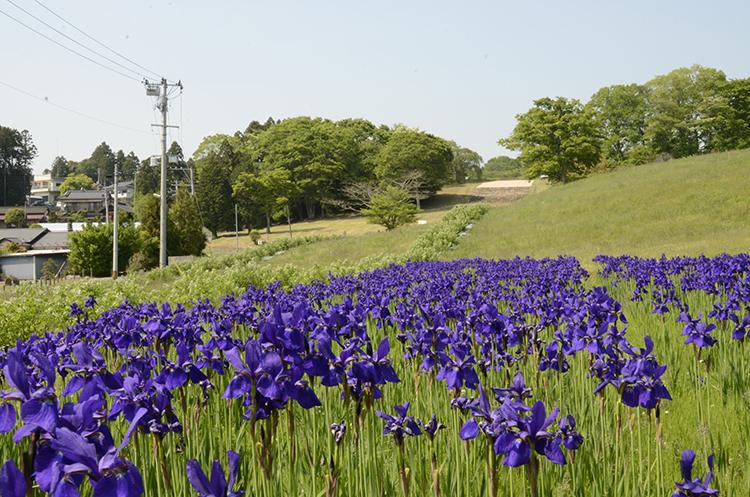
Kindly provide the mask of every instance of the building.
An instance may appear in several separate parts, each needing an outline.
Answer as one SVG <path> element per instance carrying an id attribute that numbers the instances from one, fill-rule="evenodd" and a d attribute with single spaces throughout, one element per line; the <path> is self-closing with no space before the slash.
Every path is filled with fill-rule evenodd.
<path id="1" fill-rule="evenodd" d="M 69 190 L 63 195 L 58 198 L 58 205 L 69 215 L 75 212 L 82 211 L 86 212 L 87 220 L 92 221 L 97 218 L 104 220 L 106 219 L 105 210 L 105 201 L 107 211 L 110 219 L 113 219 L 112 189 L 110 186 L 108 190 Z M 132 213 L 133 209 L 121 200 L 118 203 L 118 208 L 120 212 Z M 127 187 L 121 190 L 118 184 L 118 196 L 128 196 Z"/>
<path id="2" fill-rule="evenodd" d="M 56 178 L 49 174 L 45 174 L 43 175 L 35 175 L 32 183 L 31 194 L 33 196 L 41 197 L 42 201 L 54 204 L 60 195 L 60 187 L 66 178 Z"/>
<path id="3" fill-rule="evenodd" d="M 14 243 L 26 251 L 17 253 L 0 255 L 0 271 L 7 276 L 13 276 L 22 280 L 35 280 L 41 278 L 43 265 L 51 258 L 60 269 L 66 262 L 69 251 L 68 232 L 52 232 L 44 228 L 29 228 L 25 229 L 0 229 L 0 249 L 10 243 Z"/>
<path id="4" fill-rule="evenodd" d="M 12 206 L 0 206 L 0 230 L 7 229 L 8 227 L 5 222 L 5 214 L 12 209 L 19 208 L 24 209 L 26 213 L 27 223 L 29 225 L 36 223 L 41 223 L 47 220 L 49 213 L 48 207 L 44 206 L 25 207 L 21 206 L 20 207 Z"/>

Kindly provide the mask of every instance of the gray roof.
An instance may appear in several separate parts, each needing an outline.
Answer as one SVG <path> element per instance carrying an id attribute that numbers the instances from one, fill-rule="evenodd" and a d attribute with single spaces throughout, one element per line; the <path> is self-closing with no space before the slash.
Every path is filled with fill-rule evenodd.
<path id="1" fill-rule="evenodd" d="M 66 249 L 69 247 L 68 236 L 68 232 L 53 232 L 47 231 L 43 236 L 33 243 L 32 248 L 34 250 L 51 250 Z"/>
<path id="2" fill-rule="evenodd" d="M 43 228 L 21 228 L 19 229 L 0 229 L 0 240 L 5 239 L 15 241 L 22 244 L 33 245 L 47 230 Z"/>
<path id="3" fill-rule="evenodd" d="M 58 201 L 82 201 L 99 200 L 103 200 L 105 192 L 102 190 L 68 190 L 63 196 L 58 197 Z"/>

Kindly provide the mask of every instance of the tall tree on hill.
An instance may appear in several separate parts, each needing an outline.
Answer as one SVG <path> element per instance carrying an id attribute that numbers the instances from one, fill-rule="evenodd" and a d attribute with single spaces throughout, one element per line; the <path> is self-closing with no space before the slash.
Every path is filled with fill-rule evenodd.
<path id="1" fill-rule="evenodd" d="M 20 132 L 12 128 L 0 126 L 0 192 L 2 205 L 20 205 L 26 202 L 25 196 L 30 193 L 33 174 L 31 167 L 32 162 L 37 155 L 37 150 L 32 141 L 31 136 L 28 131 L 24 130 Z"/>
<path id="2" fill-rule="evenodd" d="M 721 148 L 720 134 L 729 124 L 731 108 L 724 92 L 727 81 L 724 72 L 714 69 L 695 65 L 690 68 L 680 68 L 672 71 L 666 75 L 658 75 L 646 84 L 649 89 L 649 106 L 650 114 L 646 121 L 647 127 L 644 138 L 651 140 L 652 146 L 657 153 L 670 154 L 678 158 Z"/>
<path id="3" fill-rule="evenodd" d="M 50 174 L 56 178 L 65 178 L 70 175 L 70 166 L 68 160 L 63 156 L 57 156 L 53 161 Z"/>
<path id="4" fill-rule="evenodd" d="M 645 153 L 645 146 L 644 135 L 646 128 L 646 120 L 648 113 L 647 100 L 649 96 L 649 90 L 644 86 L 631 84 L 629 85 L 616 85 L 602 88 L 593 95 L 585 106 L 595 111 L 603 139 L 602 148 L 603 154 L 611 164 L 615 166 L 626 162 L 637 165 L 646 161 L 649 154 Z"/>
<path id="5" fill-rule="evenodd" d="M 390 135 L 387 142 L 380 150 L 376 158 L 375 174 L 379 181 L 384 182 L 393 181 L 397 183 L 409 173 L 415 171 L 420 171 L 423 183 L 420 194 L 425 198 L 435 194 L 445 185 L 451 176 L 453 155 L 450 142 L 428 133 L 401 126 L 397 126 Z"/>
<path id="6" fill-rule="evenodd" d="M 286 120 L 269 128 L 259 136 L 255 144 L 256 149 L 262 156 L 262 169 L 286 168 L 299 193 L 309 220 L 315 217 L 317 208 L 323 200 L 333 195 L 342 179 L 346 177 L 347 166 L 356 155 L 356 143 L 348 139 L 346 131 L 331 121 L 303 116 Z"/>
<path id="7" fill-rule="evenodd" d="M 90 157 L 81 161 L 77 166 L 75 172 L 77 174 L 84 174 L 90 177 L 95 182 L 100 182 L 100 184 L 111 182 L 116 160 L 116 156 L 112 150 L 106 142 L 103 142 L 97 146 Z M 108 176 L 111 179 L 107 180 Z"/>
<path id="8" fill-rule="evenodd" d="M 569 100 L 561 96 L 554 100 L 546 97 L 533 102 L 535 106 L 525 113 L 515 116 L 518 122 L 511 136 L 497 141 L 501 146 L 521 152 L 520 157 L 526 168 L 525 175 L 530 179 L 546 174 L 552 182 L 560 182 L 564 184 L 569 180 L 571 174 L 580 175 L 596 165 L 600 159 L 600 137 L 594 111 L 586 108 L 577 100 Z"/>
<path id="9" fill-rule="evenodd" d="M 232 224 L 233 211 L 232 200 L 232 187 L 229 179 L 232 168 L 237 162 L 236 155 L 228 139 L 224 139 L 205 147 L 206 139 L 201 145 L 194 155 L 197 164 L 196 195 L 205 227 L 211 231 L 213 237 L 217 237 L 219 230 L 229 229 Z"/>
<path id="10" fill-rule="evenodd" d="M 132 181 L 135 179 L 137 170 L 140 162 L 137 156 L 132 151 L 126 156 L 122 150 L 119 150 L 116 155 L 116 159 L 120 180 L 128 181 Z"/>

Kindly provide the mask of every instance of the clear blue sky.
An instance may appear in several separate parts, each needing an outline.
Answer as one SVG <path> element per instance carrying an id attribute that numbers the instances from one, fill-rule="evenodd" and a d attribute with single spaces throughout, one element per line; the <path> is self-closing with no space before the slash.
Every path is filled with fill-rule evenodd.
<path id="1" fill-rule="evenodd" d="M 424 130 L 476 151 L 486 160 L 498 155 L 513 155 L 496 144 L 498 139 L 510 135 L 516 123 L 515 116 L 528 110 L 536 98 L 562 96 L 587 101 L 599 88 L 617 84 L 642 83 L 677 68 L 697 64 L 722 70 L 732 79 L 749 77 L 750 3 L 737 1 L 569 1 L 262 1 L 155 1 L 0 0 L 0 125 L 29 131 L 40 153 L 33 168 L 39 174 L 60 154 L 70 160 L 84 160 L 104 140 L 115 150 L 132 151 L 142 159 L 159 152 L 159 138 L 150 125 L 159 121 L 138 75 L 96 56 L 45 26 L 12 4 L 19 6 L 76 41 L 141 74 L 183 81 L 184 93 L 171 101 L 170 124 L 177 125 L 168 139 L 180 142 L 187 156 L 192 154 L 205 136 L 244 130 L 251 120 L 281 119 L 303 115 L 332 119 L 365 118 L 377 125 L 401 123 Z M 66 46 L 132 78 L 125 77 L 79 57 L 12 20 L 8 15 Z M 101 47 L 49 12 L 46 7 L 104 45 L 143 67 L 147 72 Z M 118 126 L 112 126 L 66 111 L 57 105 Z"/>

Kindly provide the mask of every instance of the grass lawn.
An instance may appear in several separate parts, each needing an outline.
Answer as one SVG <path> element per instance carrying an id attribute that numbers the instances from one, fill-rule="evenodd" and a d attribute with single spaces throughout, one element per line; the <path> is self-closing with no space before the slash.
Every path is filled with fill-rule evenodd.
<path id="1" fill-rule="evenodd" d="M 426 227 L 438 220 L 456 205 L 469 203 L 473 191 L 479 183 L 446 186 L 438 195 L 422 202 L 423 211 L 417 218 L 428 222 L 426 225 L 412 224 L 387 233 L 382 226 L 367 223 L 363 216 L 355 215 L 340 215 L 292 223 L 292 236 L 323 235 L 346 235 L 346 238 L 330 240 L 307 246 L 302 250 L 293 250 L 275 257 L 266 263 L 274 266 L 290 263 L 303 267 L 328 264 L 333 261 L 342 260 L 356 261 L 371 254 L 386 254 L 404 252 L 410 248 L 414 240 Z M 251 247 L 252 243 L 246 231 L 239 233 L 238 241 L 235 232 L 224 232 L 216 239 L 209 242 L 208 250 L 215 253 L 235 251 L 239 241 L 239 250 Z M 272 225 L 270 237 L 262 229 L 262 239 L 269 241 L 278 238 L 290 236 L 288 224 Z"/>

